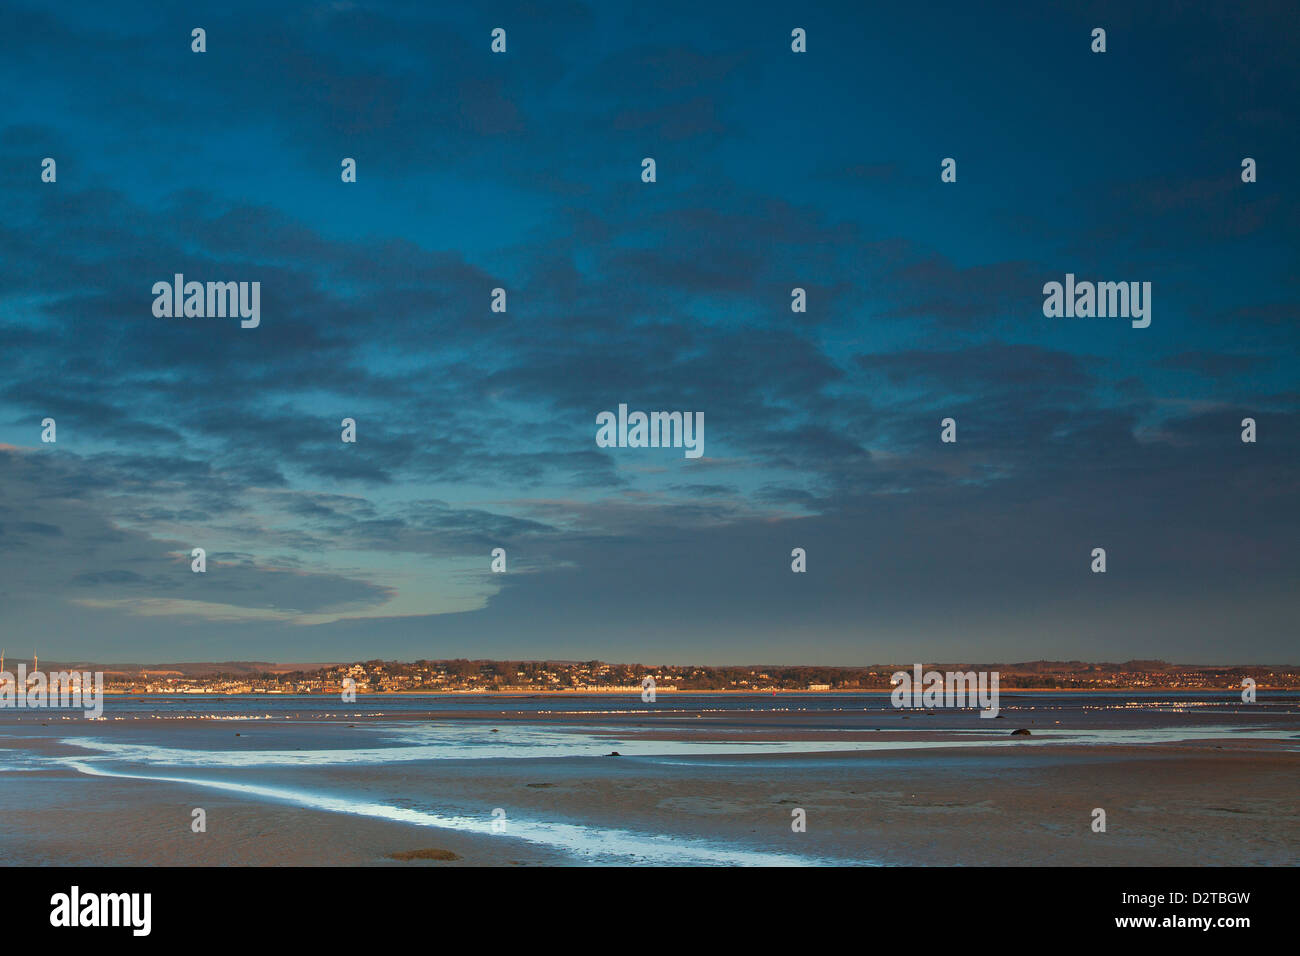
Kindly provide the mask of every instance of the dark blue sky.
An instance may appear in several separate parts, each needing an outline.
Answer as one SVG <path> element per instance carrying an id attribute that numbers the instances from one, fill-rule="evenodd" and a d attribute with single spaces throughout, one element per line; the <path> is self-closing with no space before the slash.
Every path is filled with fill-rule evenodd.
<path id="1" fill-rule="evenodd" d="M 1300 547 L 1296 130 L 1298 38 L 1295 5 L 1024 3 L 981 12 L 968 4 L 650 4 L 322 4 L 60 5 L 52 12 L 7 3 L 0 43 L 0 642 L 10 653 L 111 660 L 547 657 L 653 661 L 842 663 L 1050 658 L 1265 662 L 1295 659 Z M 261 282 L 261 325 L 153 316 L 151 286 L 180 272 L 192 279 Z M 705 454 L 595 446 L 595 415 L 618 406 L 705 413 Z M 1152 282 L 1152 321 L 1044 317 L 1042 285 L 1070 272 L 1082 279 Z M 190 573 L 191 547 L 208 549 L 208 573 Z M 507 548 L 509 572 L 489 573 L 492 548 Z M 939 420 L 957 419 L 958 443 L 939 442 Z M 341 418 L 358 420 L 358 443 L 339 442 Z M 808 573 L 790 572 L 791 548 L 808 549 Z M 792 287 L 808 289 L 808 313 L 790 312 Z M 488 310 L 495 286 L 508 289 L 508 313 Z M 1089 572 L 1092 548 L 1107 549 L 1107 574 Z M 57 419 L 58 444 L 40 443 L 44 417 Z M 1258 420 L 1258 443 L 1240 442 L 1244 416 Z M 957 159 L 957 183 L 940 183 L 942 158 Z M 507 53 L 489 52 L 492 28 L 507 30 Z M 207 53 L 190 52 L 191 28 L 207 30 Z M 808 53 L 790 52 L 792 28 L 807 30 Z M 358 182 L 340 182 L 342 158 L 357 159 Z M 1107 29 L 1107 53 L 1090 52 L 1092 28 Z M 1245 156 L 1258 161 L 1258 183 L 1240 181 Z M 57 159 L 57 183 L 41 182 L 42 158 Z M 657 183 L 640 181 L 645 156 L 657 160 Z"/>

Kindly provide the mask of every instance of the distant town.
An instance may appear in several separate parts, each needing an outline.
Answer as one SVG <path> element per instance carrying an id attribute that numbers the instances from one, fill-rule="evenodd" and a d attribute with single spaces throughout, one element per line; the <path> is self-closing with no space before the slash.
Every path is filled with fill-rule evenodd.
<path id="1" fill-rule="evenodd" d="M 241 662 L 143 665 L 47 664 L 46 670 L 78 669 L 103 671 L 107 693 L 141 694 L 339 694 L 349 685 L 358 693 L 640 693 L 646 677 L 653 679 L 657 693 L 704 691 L 749 693 L 889 691 L 894 672 L 911 669 L 912 663 L 858 667 L 800 666 L 703 666 L 614 664 L 597 661 L 495 661 L 456 659 L 401 662 L 377 660 L 335 664 L 280 664 Z M 1123 664 L 1043 661 L 1006 664 L 925 664 L 928 670 L 997 670 L 1002 689 L 1143 690 L 1241 690 L 1243 678 L 1253 679 L 1259 689 L 1300 689 L 1300 665 L 1199 666 L 1135 660 Z"/>

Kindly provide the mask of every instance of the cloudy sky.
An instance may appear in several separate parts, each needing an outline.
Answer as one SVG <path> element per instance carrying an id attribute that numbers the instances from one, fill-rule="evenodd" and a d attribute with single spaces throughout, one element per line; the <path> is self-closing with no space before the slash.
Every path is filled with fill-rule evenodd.
<path id="1" fill-rule="evenodd" d="M 326 660 L 470 656 L 697 662 L 834 663 L 1162 658 L 1192 663 L 1296 660 L 1300 453 L 1296 15 L 1292 4 L 1221 5 L 1024 3 L 995 14 L 965 4 L 543 3 L 356 3 L 7 6 L 0 53 L 0 643 L 13 654 L 100 660 Z M 1152 321 L 1043 317 L 1043 284 L 1069 272 L 1083 279 L 1152 282 Z M 705 452 L 596 447 L 596 414 L 618 407 L 704 412 Z M 179 272 L 189 279 L 261 282 L 261 321 L 154 317 L 152 285 Z M 508 573 L 488 570 L 494 547 L 507 549 Z M 207 573 L 190 572 L 192 547 L 207 549 Z M 1241 182 L 1242 157 L 1257 159 L 1258 183 Z M 1258 420 L 1258 442 L 1241 442 L 1241 418 Z M 957 420 L 957 444 L 939 441 L 943 417 Z M 957 183 L 940 182 L 942 158 L 957 159 Z M 1092 548 L 1107 549 L 1107 573 L 1090 572 Z M 207 53 L 191 53 L 191 28 L 207 30 Z M 808 53 L 790 52 L 792 28 L 806 29 Z M 1107 53 L 1089 51 L 1095 26 L 1107 28 Z M 507 53 L 490 52 L 492 28 L 507 30 Z M 357 159 L 357 183 L 340 181 L 342 158 Z M 357 419 L 357 443 L 340 441 L 342 418 Z M 807 549 L 807 573 L 791 573 L 793 547 Z M 793 287 L 807 289 L 807 313 L 790 311 Z M 488 308 L 496 286 L 507 289 L 508 312 Z M 41 443 L 43 418 L 57 420 L 57 443 Z M 42 158 L 57 160 L 57 182 L 41 182 Z M 657 182 L 641 182 L 642 158 L 656 159 Z"/>

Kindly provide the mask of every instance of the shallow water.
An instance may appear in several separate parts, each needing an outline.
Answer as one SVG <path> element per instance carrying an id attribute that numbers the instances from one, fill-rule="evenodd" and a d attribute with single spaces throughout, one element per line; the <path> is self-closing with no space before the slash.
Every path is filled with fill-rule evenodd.
<path id="1" fill-rule="evenodd" d="M 599 774 L 611 766 L 610 751 L 656 774 L 689 773 L 691 766 L 745 772 L 778 758 L 817 753 L 830 762 L 860 752 L 1013 747 L 1125 745 L 1136 746 L 1230 739 L 1272 742 L 1275 749 L 1300 750 L 1300 698 L 1276 694 L 1249 708 L 1234 694 L 1003 694 L 1003 720 L 983 719 L 974 712 L 903 713 L 892 708 L 887 694 L 719 698 L 676 695 L 653 706 L 605 697 L 531 699 L 397 696 L 366 699 L 359 706 L 328 698 L 179 698 L 154 701 L 110 699 L 101 721 L 47 712 L 0 717 L 0 772 L 54 771 L 82 777 L 127 779 L 219 791 L 257 801 L 467 833 L 493 833 L 493 819 L 481 800 L 454 799 L 430 786 L 430 778 L 448 772 L 471 777 L 484 767 L 508 776 L 547 761 L 569 761 Z M 727 842 L 533 816 L 511 809 L 505 836 L 565 852 L 578 861 L 762 865 L 866 861 L 778 852 Z M 1012 727 L 1032 725 L 1032 736 L 1010 737 Z M 10 804 L 0 786 L 0 807 Z"/>

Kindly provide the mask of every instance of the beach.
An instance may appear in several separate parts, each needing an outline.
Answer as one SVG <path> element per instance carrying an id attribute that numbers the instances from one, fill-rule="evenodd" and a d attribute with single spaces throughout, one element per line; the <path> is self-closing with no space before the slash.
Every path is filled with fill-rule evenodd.
<path id="1" fill-rule="evenodd" d="M 1300 713 L 1294 693 L 1280 693 L 1249 707 L 1227 694 L 1005 694 L 1001 719 L 981 719 L 976 712 L 893 710 L 884 694 L 765 698 L 678 696 L 651 706 L 634 698 L 524 699 L 368 698 L 347 706 L 333 699 L 170 700 L 163 713 L 150 701 L 108 700 L 103 721 L 56 713 L 0 715 L 0 860 L 7 864 L 412 866 L 663 865 L 1289 865 L 1300 850 Z M 439 850 L 441 859 L 393 859 L 414 850 Z M 193 831 L 194 809 L 203 809 L 205 832 Z M 1093 830 L 1097 808 L 1105 811 L 1105 832 Z"/>

